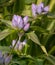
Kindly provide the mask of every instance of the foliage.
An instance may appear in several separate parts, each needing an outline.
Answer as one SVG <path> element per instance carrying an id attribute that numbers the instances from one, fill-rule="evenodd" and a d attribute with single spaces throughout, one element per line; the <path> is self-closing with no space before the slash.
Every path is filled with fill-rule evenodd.
<path id="1" fill-rule="evenodd" d="M 11 65 L 55 65 L 55 1 L 53 0 L 0 0 L 0 52 L 1 50 L 3 54 L 8 53 L 11 55 L 12 55 L 12 59 L 10 63 L 8 64 Z M 28 31 L 18 30 L 13 28 L 12 25 L 12 18 L 14 14 L 22 16 L 22 17 L 26 16 L 30 17 L 29 18 L 30 27 Z M 49 5 L 49 10 L 48 14 L 42 15 L 37 16 L 36 18 L 32 16 L 32 14 L 31 7 L 32 3 L 38 4 L 42 2 L 46 5 L 44 6 Z M 24 33 L 21 38 L 21 42 L 22 41 L 25 39 L 27 39 L 27 43 L 23 49 L 21 50 L 23 51 L 18 51 L 13 48 L 9 47 L 12 45 L 12 40 L 17 39 L 19 39 L 19 35 L 17 34 L 21 33 L 19 32 Z"/>

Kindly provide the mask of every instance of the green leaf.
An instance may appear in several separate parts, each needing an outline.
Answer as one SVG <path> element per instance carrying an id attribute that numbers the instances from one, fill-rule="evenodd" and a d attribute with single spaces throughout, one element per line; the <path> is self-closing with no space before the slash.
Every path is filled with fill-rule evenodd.
<path id="1" fill-rule="evenodd" d="M 10 52 L 10 48 L 7 46 L 0 46 L 0 52 L 1 50 L 4 54 L 6 52 Z"/>
<path id="2" fill-rule="evenodd" d="M 35 29 L 33 30 L 38 31 L 42 33 L 48 33 L 48 30 L 45 30 L 45 29 L 38 26 L 30 26 L 30 27 L 32 30 Z"/>
<path id="3" fill-rule="evenodd" d="M 53 20 L 49 25 L 47 28 L 47 30 L 50 30 L 48 31 L 53 32 L 55 29 L 55 20 Z"/>
<path id="4" fill-rule="evenodd" d="M 2 40 L 10 34 L 12 33 L 11 30 L 7 29 L 6 29 L 0 32 L 0 42 Z"/>
<path id="5" fill-rule="evenodd" d="M 41 45 L 39 40 L 37 36 L 34 32 L 33 30 L 32 32 L 31 32 L 27 34 L 29 39 L 30 39 L 34 42 L 39 45 Z"/>
<path id="6" fill-rule="evenodd" d="M 54 59 L 50 57 L 52 56 L 44 56 L 44 58 L 48 60 L 48 61 L 54 65 L 55 65 L 55 60 L 52 60 Z"/>
<path id="7" fill-rule="evenodd" d="M 37 35 L 32 31 L 33 32 L 27 33 L 28 38 L 32 40 L 34 42 L 39 45 L 45 54 L 48 55 L 48 54 L 45 47 L 41 44 L 39 40 Z"/>
<path id="8" fill-rule="evenodd" d="M 12 27 L 12 22 L 7 20 L 0 19 L 0 21 L 6 25 L 8 27 Z"/>
<path id="9" fill-rule="evenodd" d="M 55 46 L 53 46 L 49 52 L 49 54 L 52 54 L 55 50 Z"/>

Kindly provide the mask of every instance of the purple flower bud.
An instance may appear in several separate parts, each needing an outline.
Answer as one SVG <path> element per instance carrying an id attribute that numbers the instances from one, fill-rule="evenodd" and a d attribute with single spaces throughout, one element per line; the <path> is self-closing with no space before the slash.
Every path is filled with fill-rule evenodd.
<path id="1" fill-rule="evenodd" d="M 19 40 L 18 40 L 14 49 L 17 50 L 19 46 L 20 42 Z"/>
<path id="2" fill-rule="evenodd" d="M 18 16 L 17 24 L 18 28 L 23 28 L 24 24 L 23 20 L 21 16 Z"/>
<path id="3" fill-rule="evenodd" d="M 16 15 L 14 15 L 12 21 L 12 26 L 17 27 L 17 22 L 18 16 Z"/>
<path id="4" fill-rule="evenodd" d="M 12 55 L 8 55 L 10 56 L 5 57 L 5 65 L 8 65 L 10 62 L 12 58 Z"/>
<path id="5" fill-rule="evenodd" d="M 49 6 L 46 6 L 44 9 L 45 12 L 48 12 L 49 10 Z"/>
<path id="6" fill-rule="evenodd" d="M 0 57 L 4 56 L 2 55 L 2 51 L 0 51 Z"/>
<path id="7" fill-rule="evenodd" d="M 40 3 L 37 7 L 37 13 L 40 14 L 42 13 L 42 10 L 44 7 L 43 3 Z"/>
<path id="8" fill-rule="evenodd" d="M 22 17 L 17 15 L 14 15 L 12 21 L 12 26 L 20 28 L 20 29 L 23 28 L 24 24 Z"/>
<path id="9" fill-rule="evenodd" d="M 23 47 L 23 46 L 22 42 L 21 42 L 18 47 L 18 51 L 19 49 L 21 51 Z"/>
<path id="10" fill-rule="evenodd" d="M 24 24 L 25 26 L 28 22 L 28 16 L 26 16 L 22 19 L 24 20 Z"/>
<path id="11" fill-rule="evenodd" d="M 25 39 L 22 43 L 21 41 L 18 47 L 18 50 L 22 50 L 23 48 L 26 44 L 27 39 L 26 41 Z"/>
<path id="12" fill-rule="evenodd" d="M 16 40 L 13 40 L 12 42 L 12 46 L 14 46 L 16 42 Z"/>
<path id="13" fill-rule="evenodd" d="M 37 7 L 35 4 L 32 4 L 32 12 L 33 16 L 36 16 L 37 14 L 36 15 Z"/>
<path id="14" fill-rule="evenodd" d="M 23 44 L 23 46 L 26 44 L 27 40 L 24 40 L 22 44 Z"/>
<path id="15" fill-rule="evenodd" d="M 44 4 L 42 3 L 41 3 L 37 6 L 41 6 L 39 7 L 44 8 Z"/>
<path id="16" fill-rule="evenodd" d="M 0 64 L 3 65 L 4 61 L 3 55 L 1 50 L 0 52 Z"/>
<path id="17" fill-rule="evenodd" d="M 28 22 L 24 27 L 24 31 L 27 31 L 29 29 L 30 25 Z"/>

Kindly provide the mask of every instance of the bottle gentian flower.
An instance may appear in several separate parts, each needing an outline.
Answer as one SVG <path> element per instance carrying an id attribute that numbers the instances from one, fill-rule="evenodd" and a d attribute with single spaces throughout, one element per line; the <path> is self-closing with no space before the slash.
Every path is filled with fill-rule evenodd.
<path id="1" fill-rule="evenodd" d="M 20 40 L 18 40 L 14 48 L 15 50 L 19 50 L 19 51 L 23 49 L 23 48 L 26 44 L 26 40 L 25 39 L 22 43 Z M 15 40 L 12 41 L 12 42 L 13 47 L 14 45 L 13 44 L 15 44 Z"/>
<path id="2" fill-rule="evenodd" d="M 4 61 L 3 55 L 1 50 L 0 52 L 0 64 L 3 65 Z"/>
<path id="3" fill-rule="evenodd" d="M 12 55 L 8 55 L 6 52 L 4 55 L 4 61 L 5 65 L 8 65 L 12 59 Z"/>
<path id="4" fill-rule="evenodd" d="M 23 28 L 23 21 L 21 16 L 15 15 L 14 14 L 12 21 L 12 26 L 22 29 L 20 28 Z"/>
<path id="5" fill-rule="evenodd" d="M 43 14 L 41 13 L 45 14 L 48 13 L 49 9 L 49 6 L 44 7 L 44 5 L 45 4 L 41 3 L 37 5 L 36 4 L 32 4 L 32 12 L 33 16 L 36 16 L 38 14 Z"/>
<path id="6" fill-rule="evenodd" d="M 27 31 L 29 29 L 29 26 L 27 27 L 28 29 L 26 30 L 24 28 L 28 23 L 28 16 L 23 17 L 25 18 L 20 17 L 22 16 L 14 15 L 12 21 L 12 26 L 16 28 L 23 29 L 24 31 Z"/>
<path id="7" fill-rule="evenodd" d="M 37 6 L 34 4 L 32 4 L 32 12 L 33 16 L 34 16 L 38 15 L 36 14 L 37 10 Z"/>

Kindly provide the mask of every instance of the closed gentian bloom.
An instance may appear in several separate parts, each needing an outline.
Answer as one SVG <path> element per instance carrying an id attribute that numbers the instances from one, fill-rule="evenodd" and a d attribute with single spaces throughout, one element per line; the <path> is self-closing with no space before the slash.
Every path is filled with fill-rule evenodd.
<path id="1" fill-rule="evenodd" d="M 23 24 L 24 26 L 23 22 L 22 17 L 17 15 L 14 15 L 12 21 L 12 26 L 20 28 L 20 29 L 23 28 Z"/>
<path id="2" fill-rule="evenodd" d="M 17 50 L 21 51 L 23 47 L 22 41 L 21 43 L 19 40 L 18 40 L 15 47 L 15 50 Z"/>
<path id="3" fill-rule="evenodd" d="M 12 42 L 12 46 L 14 46 L 16 42 L 16 40 L 13 40 Z"/>
<path id="4" fill-rule="evenodd" d="M 25 26 L 27 24 L 29 19 L 28 16 L 26 16 L 23 18 L 24 24 Z"/>
<path id="5" fill-rule="evenodd" d="M 21 51 L 23 47 L 23 46 L 22 42 L 21 42 L 18 47 L 18 50 Z"/>
<path id="6" fill-rule="evenodd" d="M 26 45 L 27 40 L 25 39 L 22 44 L 24 45 L 22 46 Z"/>
<path id="7" fill-rule="evenodd" d="M 25 40 L 19 44 L 18 50 L 22 50 L 22 49 L 26 44 L 27 40 Z"/>
<path id="8" fill-rule="evenodd" d="M 23 29 L 24 31 L 27 31 L 27 30 L 28 30 L 29 26 L 28 27 L 27 29 L 26 28 L 28 24 L 28 16 L 23 17 L 25 18 L 20 17 L 22 16 L 14 15 L 12 21 L 12 26 L 20 29 Z M 25 30 L 24 29 L 25 28 Z"/>
<path id="9" fill-rule="evenodd" d="M 17 24 L 18 28 L 23 28 L 24 24 L 23 20 L 21 16 L 18 16 Z"/>
<path id="10" fill-rule="evenodd" d="M 37 6 L 34 4 L 32 4 L 32 12 L 33 16 L 34 16 L 38 15 L 36 14 L 37 10 Z"/>
<path id="11" fill-rule="evenodd" d="M 8 55 L 10 56 L 5 57 L 5 65 L 8 65 L 10 62 L 12 58 L 12 55 Z"/>
<path id="12" fill-rule="evenodd" d="M 1 50 L 0 52 L 0 64 L 3 65 L 4 61 L 3 55 Z"/>
<path id="13" fill-rule="evenodd" d="M 24 29 L 23 27 L 24 31 L 27 31 L 29 29 L 30 25 L 28 22 L 24 27 Z"/>
<path id="14" fill-rule="evenodd" d="M 44 8 L 44 4 L 42 3 L 40 3 L 37 7 L 37 13 L 40 14 L 42 13 L 42 9 Z"/>
<path id="15" fill-rule="evenodd" d="M 12 26 L 17 27 L 17 22 L 18 16 L 16 15 L 14 15 L 12 21 Z"/>
<path id="16" fill-rule="evenodd" d="M 21 42 L 18 40 L 15 47 L 16 51 L 18 49 L 19 45 Z"/>
<path id="17" fill-rule="evenodd" d="M 44 5 L 45 4 L 41 3 L 38 5 L 32 4 L 32 12 L 33 16 L 36 16 L 38 14 L 47 14 L 49 10 L 49 6 L 44 7 Z"/>
<path id="18" fill-rule="evenodd" d="M 2 55 L 2 51 L 0 51 L 0 57 L 4 56 Z"/>
<path id="19" fill-rule="evenodd" d="M 49 10 L 49 6 L 45 6 L 47 7 L 44 7 L 44 14 L 48 13 Z"/>

